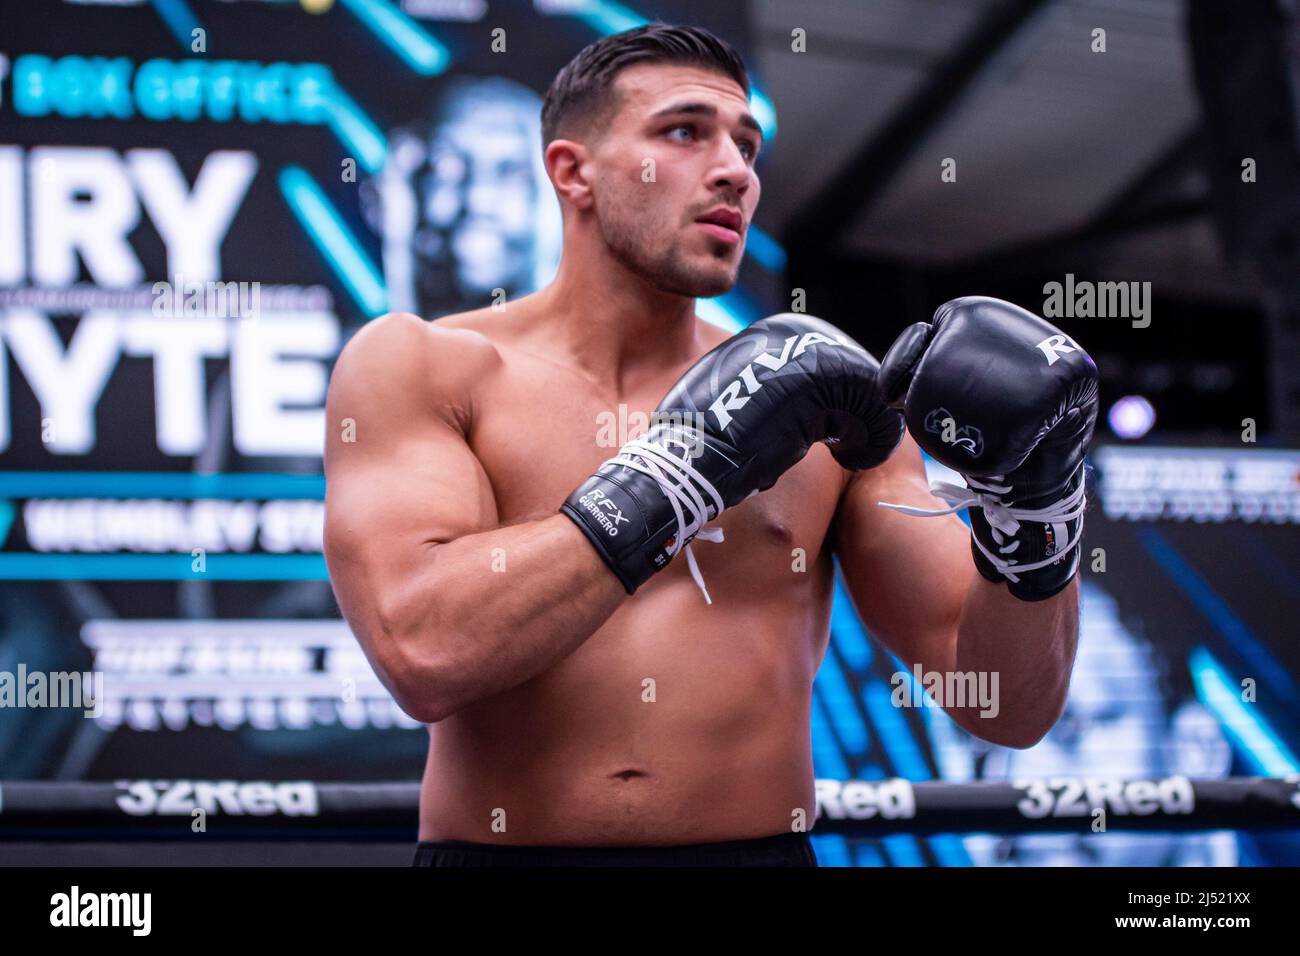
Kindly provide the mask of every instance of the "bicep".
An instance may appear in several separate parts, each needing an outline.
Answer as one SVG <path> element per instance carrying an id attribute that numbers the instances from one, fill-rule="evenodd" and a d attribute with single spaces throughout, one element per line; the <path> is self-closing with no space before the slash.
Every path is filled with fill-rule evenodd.
<path id="1" fill-rule="evenodd" d="M 875 469 L 855 473 L 844 490 L 836 517 L 836 548 L 848 590 L 866 627 L 909 666 L 917 662 L 936 667 L 948 666 L 955 647 L 956 628 L 975 570 L 969 552 L 969 530 L 957 516 L 916 517 L 878 506 L 878 502 L 905 504 L 929 510 L 945 507 L 943 502 L 930 494 L 922 457 L 913 439 L 907 434 L 889 461 Z"/>
<path id="2" fill-rule="evenodd" d="M 374 630 L 387 605 L 400 603 L 404 592 L 419 590 L 423 579 L 434 572 L 432 553 L 437 545 L 498 525 L 491 483 L 457 423 L 455 381 L 436 381 L 438 369 L 420 359 L 416 341 L 403 343 L 403 335 L 422 331 L 414 328 L 388 336 L 392 340 L 341 355 L 331 383 L 327 404 L 325 549 L 332 580 L 342 610 L 361 635 Z"/>

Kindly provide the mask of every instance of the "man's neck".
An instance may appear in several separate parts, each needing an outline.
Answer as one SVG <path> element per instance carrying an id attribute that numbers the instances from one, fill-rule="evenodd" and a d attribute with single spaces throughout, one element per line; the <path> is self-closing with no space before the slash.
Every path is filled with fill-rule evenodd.
<path id="1" fill-rule="evenodd" d="M 567 357 L 596 381 L 610 384 L 620 395 L 635 390 L 639 382 L 696 357 L 702 345 L 694 312 L 695 298 L 660 292 L 619 264 L 578 267 L 563 261 L 554 281 L 538 293 L 538 313 L 551 341 L 565 352 Z"/>

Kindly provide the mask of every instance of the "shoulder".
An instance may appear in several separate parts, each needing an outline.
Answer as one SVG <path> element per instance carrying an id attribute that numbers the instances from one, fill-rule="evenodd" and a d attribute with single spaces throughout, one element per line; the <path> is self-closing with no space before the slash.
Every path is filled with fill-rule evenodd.
<path id="1" fill-rule="evenodd" d="M 411 313 L 393 312 L 372 320 L 363 326 L 354 334 L 340 354 L 337 366 L 369 365 L 380 362 L 391 370 L 443 366 L 457 369 L 468 363 L 479 363 L 491 360 L 496 351 L 486 336 L 471 329 L 455 325 L 452 317 L 434 322 L 427 321 Z"/>
<path id="2" fill-rule="evenodd" d="M 451 379 L 470 378 L 499 358 L 493 344 L 481 333 L 452 324 L 453 317 L 431 323 L 411 313 L 393 312 L 372 320 L 354 334 L 341 352 L 335 366 L 335 377 L 386 375 L 403 379 L 417 375 L 421 380 L 441 382 Z"/>
<path id="3" fill-rule="evenodd" d="M 378 404 L 393 410 L 436 407 L 447 409 L 457 418 L 468 408 L 471 386 L 501 361 L 495 347 L 484 335 L 469 328 L 457 327 L 450 319 L 431 322 L 410 313 L 394 312 L 369 321 L 351 337 L 339 356 L 330 379 L 329 397 L 332 402 Z"/>
<path id="4" fill-rule="evenodd" d="M 878 502 L 885 501 L 927 509 L 941 507 L 941 503 L 930 494 L 929 480 L 923 456 L 911 435 L 905 432 L 900 443 L 887 461 L 873 468 L 855 471 L 844 471 L 837 509 L 837 525 L 847 525 L 855 530 L 852 535 L 863 548 L 869 541 L 878 547 L 888 548 L 896 545 L 900 539 L 914 540 L 917 535 L 939 527 L 941 522 L 919 522 L 878 506 Z"/>

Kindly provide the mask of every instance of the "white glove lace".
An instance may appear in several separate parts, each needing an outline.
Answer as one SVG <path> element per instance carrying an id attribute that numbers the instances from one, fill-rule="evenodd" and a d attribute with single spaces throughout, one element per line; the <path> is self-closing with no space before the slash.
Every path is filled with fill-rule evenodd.
<path id="1" fill-rule="evenodd" d="M 947 509 L 929 510 L 878 501 L 879 506 L 891 509 L 910 516 L 929 517 L 952 514 L 969 507 L 981 507 L 999 551 L 995 554 L 973 533 L 974 543 L 1000 574 L 1013 582 L 1019 582 L 1019 574 L 1045 567 L 1062 560 L 1079 542 L 1079 536 L 1071 538 L 1069 523 L 1082 516 L 1086 506 L 1085 484 L 1080 481 L 1076 490 L 1048 507 L 1032 509 L 1017 508 L 1003 502 L 1000 496 L 1011 491 L 1011 486 L 994 483 L 1005 479 L 1003 475 L 996 475 L 984 480 L 965 478 L 970 488 L 940 481 L 931 482 L 930 493 L 950 504 Z M 1018 533 L 1022 520 L 1051 524 L 1058 547 L 1050 557 L 1035 562 L 1018 563 L 1006 556 L 1018 549 L 1022 542 L 1013 539 L 1010 544 L 1003 544 Z"/>
<path id="2" fill-rule="evenodd" d="M 685 547 L 687 561 L 692 577 L 708 604 L 712 603 L 690 544 L 694 537 L 718 544 L 724 540 L 722 529 L 703 527 L 710 518 L 705 495 L 712 499 L 715 516 L 724 510 L 725 504 L 715 488 L 690 464 L 691 444 L 666 435 L 661 441 L 639 439 L 630 441 L 623 446 L 619 454 L 607 462 L 624 466 L 647 475 L 654 479 L 672 507 L 677 523 L 677 531 L 666 551 L 670 559 Z M 675 445 L 684 449 L 680 458 L 669 449 Z"/>

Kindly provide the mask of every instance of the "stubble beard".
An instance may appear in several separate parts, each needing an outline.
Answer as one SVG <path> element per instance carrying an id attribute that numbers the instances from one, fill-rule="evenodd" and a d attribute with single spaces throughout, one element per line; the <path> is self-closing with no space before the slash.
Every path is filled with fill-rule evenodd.
<path id="1" fill-rule="evenodd" d="M 680 254 L 676 240 L 656 251 L 655 246 L 665 230 L 647 220 L 643 210 L 620 209 L 599 212 L 599 221 L 605 243 L 617 261 L 631 272 L 662 292 L 686 297 L 707 298 L 723 294 L 735 285 L 737 270 L 733 267 L 723 272 L 691 267 Z M 714 243 L 714 256 L 720 261 L 733 253 L 724 243 Z"/>

